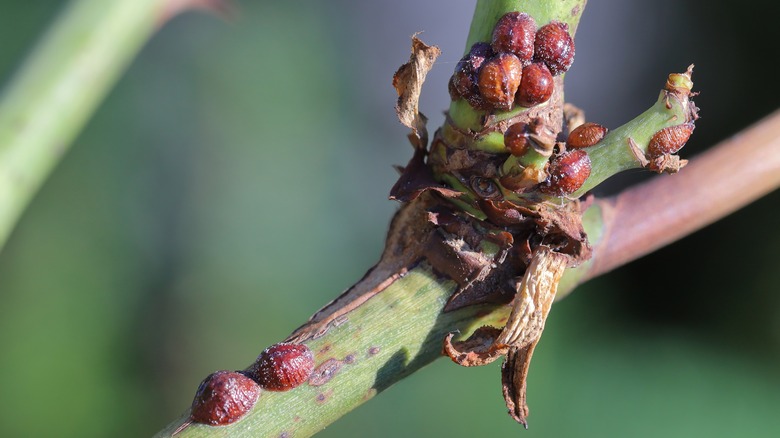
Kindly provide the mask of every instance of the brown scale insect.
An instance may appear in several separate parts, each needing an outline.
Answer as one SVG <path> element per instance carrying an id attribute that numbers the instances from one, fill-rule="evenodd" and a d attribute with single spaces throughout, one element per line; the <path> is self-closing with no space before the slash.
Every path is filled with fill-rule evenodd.
<path id="1" fill-rule="evenodd" d="M 550 162 L 548 170 L 549 176 L 549 180 L 539 186 L 539 191 L 548 195 L 563 196 L 570 194 L 578 190 L 584 183 L 590 175 L 591 171 L 591 161 L 587 153 L 583 150 L 571 150 L 557 157 Z"/>
<path id="2" fill-rule="evenodd" d="M 252 379 L 238 372 L 226 371 L 217 371 L 204 379 L 197 391 L 191 407 L 191 421 L 216 426 L 231 424 L 243 417 L 254 405 L 259 397 L 261 390 L 257 383 Z"/>
<path id="3" fill-rule="evenodd" d="M 479 89 L 477 85 L 477 77 L 479 69 L 486 59 L 494 55 L 489 44 L 483 42 L 479 42 L 474 44 L 466 55 L 457 63 L 455 71 L 451 78 L 449 87 L 451 98 L 455 100 L 460 97 L 466 99 L 472 107 L 480 108 L 485 105 L 479 93 Z"/>
<path id="4" fill-rule="evenodd" d="M 509 52 L 514 54 L 519 58 L 523 65 L 528 65 L 531 61 L 533 57 L 535 36 L 537 26 L 535 20 L 526 13 L 516 12 L 509 12 L 499 19 L 493 31 L 491 46 L 496 53 Z"/>
<path id="5" fill-rule="evenodd" d="M 286 391 L 294 388 L 308 380 L 314 368 L 314 360 L 312 352 L 306 345 L 289 343 L 278 343 L 267 348 L 260 354 L 252 368 L 253 373 L 262 387 L 270 391 Z"/>
<path id="6" fill-rule="evenodd" d="M 520 122 L 509 126 L 504 134 L 504 144 L 511 154 L 515 156 L 521 156 L 525 155 L 531 146 L 529 136 L 530 132 L 527 123 Z"/>
<path id="7" fill-rule="evenodd" d="M 534 61 L 544 62 L 548 67 L 553 75 L 556 76 L 566 72 L 571 66 L 573 62 L 575 53 L 575 46 L 572 38 L 568 31 L 568 25 L 560 22 L 552 22 L 539 28 L 536 34 L 534 49 Z"/>
<path id="8" fill-rule="evenodd" d="M 496 109 L 503 110 L 511 110 L 516 93 L 521 83 L 522 71 L 522 64 L 518 57 L 510 53 L 501 53 L 486 61 L 482 65 L 479 72 L 478 81 L 478 86 L 482 99 Z"/>
<path id="9" fill-rule="evenodd" d="M 655 133 L 648 144 L 648 158 L 656 158 L 666 154 L 673 154 L 680 150 L 686 143 L 690 137 L 694 129 L 694 124 L 691 122 L 665 128 Z"/>
<path id="10" fill-rule="evenodd" d="M 549 100 L 554 90 L 554 82 L 552 73 L 544 63 L 533 63 L 523 68 L 521 83 L 518 91 L 516 95 L 516 102 L 523 107 L 530 107 L 538 105 Z"/>
<path id="11" fill-rule="evenodd" d="M 597 123 L 587 122 L 574 129 L 569 135 L 566 142 L 568 149 L 580 149 L 592 146 L 602 140 L 608 131 L 607 128 Z"/>

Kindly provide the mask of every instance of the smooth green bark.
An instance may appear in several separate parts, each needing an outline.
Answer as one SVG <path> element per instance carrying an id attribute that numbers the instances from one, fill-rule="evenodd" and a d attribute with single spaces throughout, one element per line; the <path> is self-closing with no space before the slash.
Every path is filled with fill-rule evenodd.
<path id="1" fill-rule="evenodd" d="M 0 101 L 0 250 L 26 206 L 123 71 L 129 62 L 156 29 L 166 0 L 76 0 L 67 6 L 7 87 Z"/>

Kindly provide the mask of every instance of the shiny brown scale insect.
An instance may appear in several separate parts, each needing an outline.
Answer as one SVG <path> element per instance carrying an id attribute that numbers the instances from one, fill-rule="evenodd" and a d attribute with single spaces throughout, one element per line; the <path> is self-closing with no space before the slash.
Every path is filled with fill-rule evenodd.
<path id="1" fill-rule="evenodd" d="M 252 369 L 258 381 L 263 388 L 272 391 L 286 391 L 294 388 L 308 380 L 314 368 L 314 360 L 312 352 L 305 344 L 279 343 L 269 347 L 260 354 Z"/>
<path id="2" fill-rule="evenodd" d="M 580 149 L 592 146 L 602 140 L 608 131 L 607 128 L 597 123 L 587 122 L 574 129 L 569 135 L 566 142 L 568 149 Z"/>
<path id="3" fill-rule="evenodd" d="M 656 132 L 651 139 L 648 145 L 648 158 L 656 158 L 666 154 L 673 154 L 680 150 L 686 143 L 690 137 L 694 129 L 694 124 L 689 122 L 684 124 L 668 127 Z"/>
<path id="4" fill-rule="evenodd" d="M 557 22 L 552 22 L 541 27 L 536 33 L 534 53 L 534 61 L 543 62 L 547 65 L 554 77 L 567 71 L 571 66 L 573 62 L 575 53 L 575 46 L 572 38 L 568 31 L 568 24 Z"/>
<path id="5" fill-rule="evenodd" d="M 504 144 L 511 154 L 515 156 L 521 156 L 525 155 L 531 146 L 529 136 L 530 135 L 528 124 L 520 122 L 509 126 L 509 127 L 504 134 Z"/>
<path id="6" fill-rule="evenodd" d="M 484 62 L 480 69 L 478 80 L 478 87 L 482 99 L 492 107 L 501 110 L 511 110 L 516 94 L 521 82 L 522 72 L 522 64 L 518 57 L 513 54 L 507 53 L 501 53 Z"/>
<path id="7" fill-rule="evenodd" d="M 529 64 L 533 58 L 535 35 L 537 27 L 534 19 L 526 13 L 516 12 L 509 12 L 499 19 L 493 31 L 491 46 L 496 53 L 509 52 L 514 54 L 519 58 L 523 65 Z"/>
<path id="8" fill-rule="evenodd" d="M 254 406 L 261 392 L 259 385 L 252 379 L 238 372 L 224 371 L 217 371 L 206 378 L 200 385 L 197 391 L 191 407 L 191 418 L 193 422 L 219 426 L 233 423 L 241 418 Z"/>
<path id="9" fill-rule="evenodd" d="M 493 55 L 490 45 L 486 43 L 475 43 L 467 54 L 458 62 L 454 73 L 450 80 L 450 96 L 454 100 L 460 97 L 466 99 L 474 108 L 480 108 L 483 104 L 477 84 L 477 77 L 479 69 L 486 59 Z"/>
<path id="10" fill-rule="evenodd" d="M 547 181 L 539 186 L 539 190 L 543 193 L 556 196 L 564 196 L 572 193 L 578 190 L 584 183 L 590 175 L 591 171 L 591 161 L 587 153 L 583 150 L 573 150 L 557 157 L 551 161 L 548 169 L 549 177 Z"/>
<path id="11" fill-rule="evenodd" d="M 526 107 L 536 106 L 549 100 L 554 90 L 554 82 L 552 74 L 546 65 L 542 63 L 534 63 L 527 66 L 523 69 L 521 83 L 518 91 L 516 95 L 516 102 L 520 105 Z"/>

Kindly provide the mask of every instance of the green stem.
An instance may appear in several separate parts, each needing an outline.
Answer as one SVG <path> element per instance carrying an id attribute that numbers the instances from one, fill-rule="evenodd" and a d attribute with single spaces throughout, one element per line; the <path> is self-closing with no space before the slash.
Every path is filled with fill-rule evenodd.
<path id="1" fill-rule="evenodd" d="M 155 30 L 161 19 L 167 0 L 76 0 L 67 7 L 11 82 L 0 101 L 0 245 L 1 249 L 22 212 L 39 187 L 66 151 L 73 140 L 132 58 Z"/>
<path id="2" fill-rule="evenodd" d="M 469 334 L 481 324 L 503 325 L 507 312 L 495 311 L 495 307 L 468 308 L 457 312 L 442 313 L 443 306 L 456 287 L 455 281 L 438 278 L 427 264 L 423 263 L 348 315 L 348 322 L 329 329 L 324 337 L 305 342 L 315 354 L 315 363 L 320 366 L 327 361 L 335 367 L 330 380 L 320 386 L 306 384 L 287 392 L 263 392 L 253 410 L 241 421 L 221 428 L 192 423 L 179 433 L 176 437 L 235 436 L 305 437 L 312 435 L 383 390 L 439 357 L 444 336 L 455 329 Z M 186 419 L 186 415 L 157 435 L 168 436 Z M 481 318 L 474 317 L 480 312 L 487 315 Z"/>
<path id="3" fill-rule="evenodd" d="M 681 99 L 671 97 L 667 98 L 667 93 L 662 91 L 654 105 L 631 121 L 610 132 L 596 145 L 585 149 L 590 157 L 592 165 L 591 174 L 580 189 L 568 196 L 578 198 L 601 183 L 608 178 L 620 172 L 630 169 L 641 168 L 641 164 L 632 151 L 629 143 L 630 139 L 642 152 L 647 152 L 648 143 L 654 134 L 664 128 L 684 123 L 689 120 L 689 107 L 690 103 L 687 98 Z"/>
<path id="4" fill-rule="evenodd" d="M 312 435 L 385 389 L 441 356 L 442 341 L 449 332 L 460 332 L 459 340 L 465 338 L 481 326 L 503 327 L 512 308 L 505 305 L 488 305 L 472 306 L 451 312 L 444 312 L 444 305 L 458 286 L 454 281 L 435 274 L 427 263 L 423 262 L 348 314 L 345 323 L 332 327 L 321 337 L 303 342 L 314 352 L 315 366 L 324 368 L 326 362 L 334 366 L 331 379 L 321 385 L 304 384 L 287 392 L 262 392 L 258 402 L 246 416 L 234 424 L 216 427 L 200 424 L 190 424 L 181 429 L 189 420 L 189 411 L 161 431 L 157 437 L 171 436 L 176 430 L 180 430 L 176 437 L 238 436 L 305 437 Z M 586 212 L 584 224 L 595 246 L 602 235 L 601 209 L 596 206 Z M 587 271 L 590 265 L 584 265 L 565 274 L 558 292 L 562 296 L 568 294 Z"/>
<path id="5" fill-rule="evenodd" d="M 568 24 L 571 35 L 575 34 L 582 12 L 588 0 L 527 1 L 517 0 L 478 0 L 472 20 L 465 50 L 466 53 L 474 43 L 482 41 L 489 42 L 494 28 L 499 18 L 509 12 L 520 11 L 527 13 L 534 18 L 539 26 L 554 20 Z"/>

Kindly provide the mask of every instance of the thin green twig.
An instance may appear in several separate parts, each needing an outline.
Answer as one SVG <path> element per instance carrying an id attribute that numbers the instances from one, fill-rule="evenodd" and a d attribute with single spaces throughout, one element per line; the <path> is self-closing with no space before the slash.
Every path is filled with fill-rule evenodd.
<path id="1" fill-rule="evenodd" d="M 1 249 L 26 206 L 60 159 L 131 60 L 156 29 L 168 2 L 164 0 L 75 0 L 67 6 L 7 87 L 0 102 L 0 245 Z"/>

